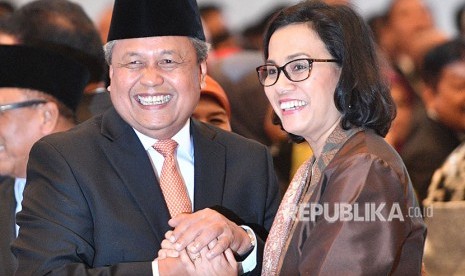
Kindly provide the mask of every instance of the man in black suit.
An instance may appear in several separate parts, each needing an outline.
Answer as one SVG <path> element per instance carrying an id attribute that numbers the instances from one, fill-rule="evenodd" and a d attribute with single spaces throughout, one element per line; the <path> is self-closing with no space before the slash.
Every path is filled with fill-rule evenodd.
<path id="1" fill-rule="evenodd" d="M 460 38 L 440 44 L 429 51 L 425 56 L 423 64 L 422 78 L 425 83 L 422 96 L 426 112 L 420 119 L 420 123 L 415 131 L 403 146 L 401 151 L 401 155 L 407 168 L 420 203 L 426 198 L 433 174 L 443 163 L 447 157 L 462 141 L 465 133 L 465 92 L 465 61 L 464 57 L 465 49 L 465 41 Z"/>
<path id="2" fill-rule="evenodd" d="M 16 238 L 18 231 L 14 215 L 21 210 L 21 202 L 23 190 L 26 182 L 26 169 L 29 153 L 33 144 L 42 137 L 49 134 L 70 129 L 75 125 L 75 110 L 89 78 L 88 70 L 77 62 L 68 57 L 42 49 L 25 46 L 13 46 L 1 45 L 0 50 L 0 174 L 8 177 L 0 180 L 0 275 L 13 275 L 16 267 L 16 261 L 10 249 L 11 242 Z"/>
<path id="3" fill-rule="evenodd" d="M 28 167 L 28 180 L 24 195 L 23 210 L 17 217 L 21 231 L 12 248 L 19 260 L 18 275 L 68 274 L 147 275 L 185 274 L 184 267 L 178 258 L 155 259 L 166 232 L 174 228 L 172 240 L 180 251 L 187 249 L 195 262 L 200 251 L 208 247 L 208 258 L 213 262 L 224 257 L 223 252 L 232 250 L 238 258 L 244 258 L 243 269 L 259 276 L 263 242 L 274 218 L 279 203 L 278 188 L 270 154 L 265 146 L 190 118 L 197 103 L 206 73 L 207 47 L 195 1 L 116 0 L 108 41 L 105 47 L 111 83 L 109 89 L 114 108 L 82 124 L 68 132 L 47 137 L 35 144 L 31 152 Z M 178 143 L 177 162 L 192 205 L 193 213 L 171 217 L 158 179 L 164 159 L 153 147 L 155 142 L 171 138 Z"/>

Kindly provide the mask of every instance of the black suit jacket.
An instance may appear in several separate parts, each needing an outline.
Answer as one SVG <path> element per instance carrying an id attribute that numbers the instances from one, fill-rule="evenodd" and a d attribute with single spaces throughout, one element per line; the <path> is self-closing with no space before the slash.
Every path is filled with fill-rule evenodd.
<path id="1" fill-rule="evenodd" d="M 447 157 L 460 143 L 457 134 L 452 130 L 441 123 L 428 118 L 425 112 L 415 132 L 402 148 L 400 154 L 406 166 L 417 195 L 420 206 L 422 206 L 423 201 L 427 196 L 428 189 L 434 173 L 443 163 Z"/>
<path id="2" fill-rule="evenodd" d="M 4 276 L 13 275 L 16 267 L 16 261 L 13 254 L 10 249 L 11 243 L 16 237 L 15 228 L 15 214 L 16 202 L 14 192 L 14 185 L 15 179 L 6 177 L 0 181 L 0 275 Z"/>
<path id="3" fill-rule="evenodd" d="M 112 108 L 101 116 L 95 117 L 67 132 L 46 137 L 35 144 L 31 151 L 27 173 L 28 177 L 23 202 L 23 211 L 16 217 L 21 229 L 13 248 L 19 262 L 18 275 L 41 275 L 51 272 L 60 275 L 72 274 L 127 275 L 151 275 L 151 263 L 156 257 L 165 233 L 169 228 L 167 223 L 170 218 L 167 207 L 147 153 L 132 128 Z M 191 131 L 193 137 L 195 160 L 194 210 L 199 210 L 208 207 L 219 207 L 225 214 L 233 216 L 256 229 L 259 234 L 270 228 L 279 203 L 278 188 L 270 155 L 265 146 L 231 133 L 192 120 Z M 259 256 L 258 267 L 254 271 L 259 275 L 261 260 Z"/>

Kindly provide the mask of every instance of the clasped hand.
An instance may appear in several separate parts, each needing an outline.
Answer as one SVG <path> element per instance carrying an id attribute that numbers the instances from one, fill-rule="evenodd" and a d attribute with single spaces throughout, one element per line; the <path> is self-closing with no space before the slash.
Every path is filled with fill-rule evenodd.
<path id="1" fill-rule="evenodd" d="M 238 275 L 238 266 L 233 253 L 241 255 L 249 251 L 251 243 L 250 239 L 246 232 L 240 227 L 219 213 L 211 209 L 207 208 L 191 214 L 180 214 L 173 218 L 168 223 L 174 229 L 165 233 L 165 239 L 161 245 L 161 249 L 158 254 L 159 261 L 169 258 L 178 258 L 183 264 L 189 274 L 206 275 Z"/>

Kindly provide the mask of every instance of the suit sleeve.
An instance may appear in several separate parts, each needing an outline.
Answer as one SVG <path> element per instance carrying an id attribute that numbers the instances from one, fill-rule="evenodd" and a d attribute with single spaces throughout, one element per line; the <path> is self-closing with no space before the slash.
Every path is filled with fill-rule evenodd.
<path id="1" fill-rule="evenodd" d="M 266 205 L 265 214 L 265 218 L 264 225 L 268 233 L 270 230 L 272 225 L 281 200 L 281 198 L 279 190 L 279 186 L 276 174 L 274 169 L 273 160 L 271 154 L 267 149 L 266 154 L 267 169 L 268 179 L 268 184 Z M 266 241 L 266 236 L 265 239 Z"/>
<path id="2" fill-rule="evenodd" d="M 280 203 L 281 199 L 279 191 L 279 187 L 271 155 L 268 150 L 265 150 L 267 170 L 266 175 L 267 182 L 266 202 L 264 220 L 263 224 L 265 231 L 258 230 L 255 228 L 257 240 L 257 264 L 255 268 L 250 272 L 245 275 L 261 275 L 262 266 L 263 258 L 263 253 L 266 239 L 269 231 L 273 222 Z"/>
<path id="3" fill-rule="evenodd" d="M 93 261 L 96 253 L 94 249 L 93 218 L 87 202 L 79 184 L 75 178 L 71 169 L 61 154 L 48 143 L 41 141 L 35 144 L 30 154 L 27 173 L 28 177 L 23 200 L 23 210 L 18 214 L 17 219 L 20 229 L 19 235 L 13 246 L 13 250 L 18 259 L 19 264 L 17 275 L 152 275 L 151 262 L 109 264 L 103 267 L 93 267 Z"/>
<path id="4" fill-rule="evenodd" d="M 402 253 L 409 252 L 410 256 L 401 258 L 410 258 L 413 264 L 399 275 L 418 275 L 420 271 L 422 254 L 422 244 L 424 231 L 421 219 L 409 217 L 410 199 L 408 176 L 403 180 L 388 164 L 374 156 L 364 155 L 347 160 L 333 171 L 323 175 L 324 192 L 319 203 L 327 213 L 319 216 L 314 224 L 309 237 L 302 246 L 302 256 L 299 263 L 299 270 L 302 275 L 338 275 L 342 270 L 347 275 L 389 275 L 396 274 Z M 352 210 L 343 215 L 343 210 Z"/>

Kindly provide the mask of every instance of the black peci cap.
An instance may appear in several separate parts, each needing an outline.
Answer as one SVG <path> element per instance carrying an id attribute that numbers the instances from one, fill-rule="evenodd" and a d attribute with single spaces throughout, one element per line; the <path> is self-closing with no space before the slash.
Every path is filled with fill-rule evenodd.
<path id="1" fill-rule="evenodd" d="M 186 36 L 196 38 L 205 41 L 205 37 L 202 26 L 199 12 L 196 0 L 115 0 L 112 18 L 108 37 L 107 41 L 123 39 L 162 36 Z"/>
<path id="2" fill-rule="evenodd" d="M 0 87 L 23 88 L 37 90 L 51 95 L 75 112 L 89 79 L 89 73 L 86 67 L 69 57 L 47 50 L 40 48 L 22 45 L 0 45 Z"/>

